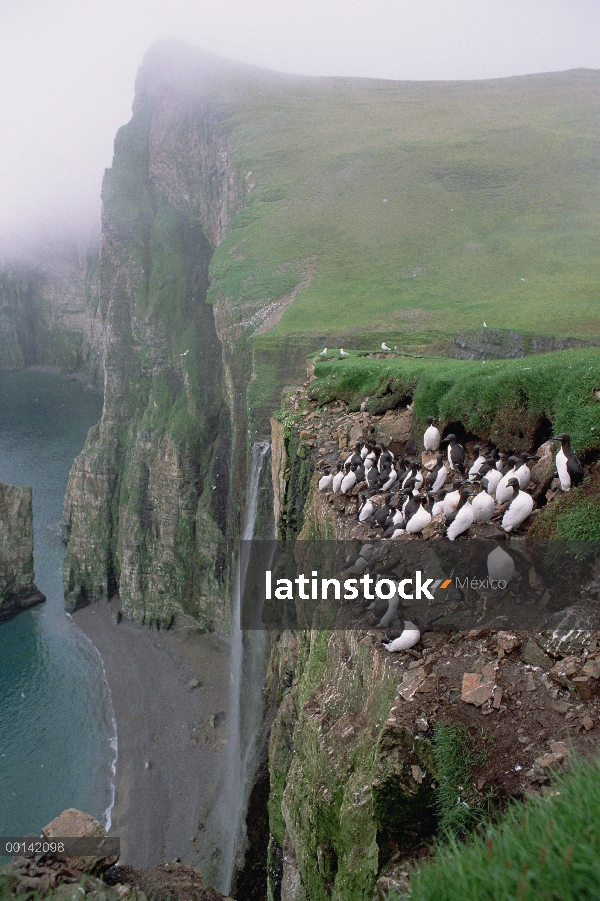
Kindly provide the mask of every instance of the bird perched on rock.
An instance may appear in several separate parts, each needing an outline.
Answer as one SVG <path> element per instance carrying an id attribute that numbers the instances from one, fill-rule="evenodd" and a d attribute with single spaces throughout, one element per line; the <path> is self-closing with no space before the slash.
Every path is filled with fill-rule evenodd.
<path id="1" fill-rule="evenodd" d="M 393 453 L 382 443 L 380 445 L 382 449 L 382 453 L 380 458 L 380 462 L 386 462 L 393 463 L 394 459 Z"/>
<path id="2" fill-rule="evenodd" d="M 507 461 L 508 466 L 505 473 L 499 482 L 496 488 L 496 500 L 498 504 L 502 504 L 506 503 L 512 498 L 513 494 L 512 490 L 509 485 L 511 479 L 515 476 L 516 466 L 519 462 L 518 458 L 514 456 L 510 456 Z"/>
<path id="3" fill-rule="evenodd" d="M 556 464 L 562 490 L 567 492 L 572 487 L 576 487 L 583 481 L 584 475 L 583 468 L 581 463 L 571 448 L 570 437 L 567 433 L 562 433 L 552 437 L 552 440 L 561 440 L 561 449 L 556 456 Z"/>
<path id="4" fill-rule="evenodd" d="M 486 459 L 485 454 L 482 453 L 483 448 L 476 444 L 473 448 L 473 453 L 476 454 L 476 458 L 473 463 L 468 472 L 468 478 L 472 481 L 473 477 L 478 473 L 482 465 L 485 463 Z"/>
<path id="5" fill-rule="evenodd" d="M 379 507 L 373 514 L 373 520 L 378 526 L 383 528 L 391 510 L 390 504 L 392 493 L 390 492 L 384 497 L 384 504 Z"/>
<path id="6" fill-rule="evenodd" d="M 423 504 L 427 501 L 427 496 L 419 496 L 419 505 L 417 509 L 410 519 L 407 520 L 406 531 L 412 534 L 416 534 L 420 532 L 428 525 L 432 518 L 430 513 L 425 508 Z"/>
<path id="7" fill-rule="evenodd" d="M 453 434 L 449 434 L 443 441 L 448 442 L 448 461 L 450 468 L 463 474 L 464 474 L 465 464 L 465 453 L 463 448 L 458 441 L 457 437 Z"/>
<path id="8" fill-rule="evenodd" d="M 435 501 L 432 506 L 431 511 L 432 517 L 443 514 L 443 503 L 446 493 L 445 489 L 441 488 L 436 494 L 432 493 L 434 497 Z"/>
<path id="9" fill-rule="evenodd" d="M 411 648 L 415 646 L 419 642 L 421 635 L 420 631 L 416 625 L 409 621 L 405 621 L 403 631 L 399 637 L 388 643 L 384 643 L 384 647 L 391 652 L 397 652 Z"/>
<path id="10" fill-rule="evenodd" d="M 337 467 L 337 471 L 333 478 L 332 483 L 332 489 L 334 493 L 338 493 L 340 489 L 345 473 L 342 464 L 338 462 Z"/>
<path id="11" fill-rule="evenodd" d="M 396 585 L 396 589 L 390 597 L 388 601 L 388 606 L 387 610 L 377 625 L 379 627 L 387 627 L 395 615 L 400 602 L 400 600 Z M 391 580 L 395 585 L 395 580 L 391 578 Z"/>
<path id="12" fill-rule="evenodd" d="M 346 494 L 353 487 L 356 482 L 356 471 L 357 467 L 355 463 L 352 463 L 350 467 L 350 471 L 345 475 L 341 483 L 340 488 L 341 493 Z"/>
<path id="13" fill-rule="evenodd" d="M 482 483 L 487 493 L 493 497 L 495 496 L 496 489 L 502 478 L 501 472 L 494 466 L 492 468 L 491 464 L 484 464 L 480 470 L 480 474 L 482 477 Z"/>
<path id="14" fill-rule="evenodd" d="M 432 424 L 436 421 L 434 417 L 430 416 L 427 419 L 428 427 L 424 434 L 424 447 L 426 451 L 434 452 L 438 450 L 441 438 L 439 430 Z"/>
<path id="15" fill-rule="evenodd" d="M 359 522 L 365 522 L 371 517 L 375 510 L 375 506 L 372 502 L 371 498 L 374 492 L 369 492 L 360 495 L 361 501 L 358 512 L 358 518 Z"/>
<path id="16" fill-rule="evenodd" d="M 435 468 L 432 470 L 430 478 L 431 484 L 431 489 L 434 494 L 438 492 L 442 488 L 446 481 L 448 476 L 448 471 L 444 462 L 444 457 L 441 453 L 437 455 L 437 460 Z"/>
<path id="17" fill-rule="evenodd" d="M 363 459 L 362 449 L 363 445 L 363 442 L 359 441 L 355 445 L 354 452 L 347 457 L 344 463 L 344 466 L 347 470 L 352 462 L 360 465 Z"/>
<path id="18" fill-rule="evenodd" d="M 478 522 L 485 523 L 490 522 L 495 510 L 495 502 L 493 497 L 487 493 L 480 481 L 480 492 L 473 498 L 472 507 L 474 515 L 474 522 Z"/>
<path id="19" fill-rule="evenodd" d="M 460 500 L 460 490 L 463 482 L 459 479 L 454 479 L 452 486 L 452 491 L 446 494 L 443 503 L 443 511 L 445 516 L 449 517 L 456 509 Z"/>
<path id="20" fill-rule="evenodd" d="M 459 536 L 469 529 L 474 520 L 474 512 L 472 506 L 468 501 L 471 494 L 471 490 L 467 485 L 461 489 L 459 503 L 455 511 L 448 517 L 447 522 L 449 525 L 446 531 L 446 535 L 450 541 L 453 541 Z"/>
<path id="21" fill-rule="evenodd" d="M 523 451 L 520 455 L 521 464 L 515 469 L 515 476 L 518 480 L 521 489 L 526 489 L 531 481 L 531 471 L 528 464 L 530 460 L 536 460 L 537 458 Z"/>
<path id="22" fill-rule="evenodd" d="M 417 461 L 412 461 L 402 483 L 402 488 L 406 488 L 410 481 L 414 480 L 414 487 L 419 489 L 423 483 L 423 476 L 421 471 L 421 464 Z"/>
<path id="23" fill-rule="evenodd" d="M 320 491 L 325 491 L 331 488 L 334 476 L 330 471 L 329 468 L 327 468 L 324 475 L 320 479 L 318 485 Z"/>
<path id="24" fill-rule="evenodd" d="M 393 467 L 390 471 L 388 478 L 385 482 L 382 487 L 382 491 L 387 491 L 396 483 L 398 476 L 397 472 Z"/>
<path id="25" fill-rule="evenodd" d="M 499 472 L 503 473 L 505 466 L 507 455 L 496 448 L 492 453 L 492 458 L 494 459 L 494 463 L 495 467 Z"/>
<path id="26" fill-rule="evenodd" d="M 357 554 L 351 555 L 347 558 L 342 569 L 343 572 L 349 572 L 355 575 L 359 575 L 365 571 L 369 565 L 373 555 L 373 544 L 365 543 Z"/>
<path id="27" fill-rule="evenodd" d="M 490 580 L 498 581 L 503 580 L 508 584 L 515 574 L 516 568 L 513 558 L 501 547 L 497 546 L 488 556 L 487 561 L 488 576 Z"/>
<path id="28" fill-rule="evenodd" d="M 519 527 L 532 512 L 534 504 L 533 498 L 525 492 L 520 490 L 519 483 L 516 478 L 511 478 L 508 484 L 513 492 L 513 496 L 504 514 L 501 525 L 506 532 L 510 532 Z"/>

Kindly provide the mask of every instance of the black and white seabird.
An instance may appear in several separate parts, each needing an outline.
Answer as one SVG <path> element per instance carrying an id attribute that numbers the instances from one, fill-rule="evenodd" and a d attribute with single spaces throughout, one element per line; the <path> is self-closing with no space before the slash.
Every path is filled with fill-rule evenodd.
<path id="1" fill-rule="evenodd" d="M 454 434 L 450 434 L 443 440 L 448 442 L 448 461 L 451 468 L 463 474 L 464 474 L 465 464 L 465 454 L 464 449 L 459 443 L 457 438 Z"/>
<path id="2" fill-rule="evenodd" d="M 522 522 L 531 514 L 534 504 L 533 498 L 525 492 L 520 490 L 519 481 L 515 478 L 510 478 L 509 485 L 513 492 L 513 496 L 504 514 L 501 525 L 506 532 L 510 532 L 521 525 Z"/>
<path id="3" fill-rule="evenodd" d="M 434 417 L 430 416 L 427 419 L 428 427 L 424 434 L 424 447 L 426 451 L 434 452 L 438 450 L 441 438 L 439 430 L 433 423 L 436 421 Z"/>
<path id="4" fill-rule="evenodd" d="M 556 464 L 562 490 L 567 492 L 572 487 L 576 487 L 583 481 L 584 475 L 583 468 L 581 463 L 571 448 L 570 437 L 567 433 L 561 433 L 556 436 L 552 436 L 552 440 L 561 440 L 561 449 L 556 456 Z"/>

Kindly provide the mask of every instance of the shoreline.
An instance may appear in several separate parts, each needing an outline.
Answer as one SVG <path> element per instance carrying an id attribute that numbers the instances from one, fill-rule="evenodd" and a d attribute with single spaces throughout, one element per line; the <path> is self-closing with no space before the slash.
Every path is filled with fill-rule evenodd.
<path id="1" fill-rule="evenodd" d="M 218 850 L 211 843 L 211 829 L 202 829 L 214 816 L 212 800 L 226 775 L 227 716 L 229 685 L 229 650 L 227 642 L 214 633 L 207 634 L 189 630 L 159 632 L 127 620 L 115 625 L 108 602 L 100 601 L 74 613 L 72 619 L 93 644 L 100 655 L 113 706 L 118 746 L 110 834 L 121 836 L 121 863 L 141 869 L 179 858 L 186 864 L 194 861 L 208 872 L 218 865 Z"/>

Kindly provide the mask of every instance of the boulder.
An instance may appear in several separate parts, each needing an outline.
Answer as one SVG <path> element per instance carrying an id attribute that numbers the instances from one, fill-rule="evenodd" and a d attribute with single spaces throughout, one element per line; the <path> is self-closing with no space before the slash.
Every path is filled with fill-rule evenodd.
<path id="1" fill-rule="evenodd" d="M 550 671 L 550 678 L 556 683 L 565 687 L 569 686 L 574 676 L 578 675 L 580 668 L 580 662 L 578 657 L 574 656 L 568 656 L 555 664 Z"/>
<path id="2" fill-rule="evenodd" d="M 461 700 L 478 707 L 491 699 L 494 693 L 495 682 L 496 664 L 491 663 L 483 667 L 481 673 L 464 673 L 462 683 Z"/>
<path id="3" fill-rule="evenodd" d="M 422 537 L 425 539 L 430 539 L 439 536 L 444 536 L 446 529 L 444 514 L 439 514 L 431 519 L 422 532 Z"/>
<path id="4" fill-rule="evenodd" d="M 534 639 L 529 639 L 525 645 L 522 652 L 522 658 L 524 662 L 532 666 L 541 668 L 546 671 L 550 670 L 553 664 L 552 660 L 539 646 Z"/>
<path id="5" fill-rule="evenodd" d="M 92 816 L 76 809 L 71 808 L 66 810 L 42 829 L 42 836 L 47 839 L 68 838 L 80 839 L 107 838 L 107 833 L 103 826 Z M 82 873 L 86 872 L 94 874 L 98 874 L 115 865 L 119 858 L 118 854 L 109 853 L 105 856 L 92 855 L 78 856 L 65 854 L 64 859 L 68 868 Z"/>
<path id="6" fill-rule="evenodd" d="M 498 631 L 497 640 L 498 647 L 502 649 L 506 654 L 510 653 L 517 648 L 521 646 L 522 642 L 520 637 L 515 633 L 504 631 Z"/>

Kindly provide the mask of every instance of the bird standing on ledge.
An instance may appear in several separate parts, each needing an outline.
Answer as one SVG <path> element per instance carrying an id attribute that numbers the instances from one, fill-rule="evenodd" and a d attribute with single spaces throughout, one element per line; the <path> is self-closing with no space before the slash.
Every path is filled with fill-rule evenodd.
<path id="1" fill-rule="evenodd" d="M 552 436 L 552 440 L 561 440 L 561 449 L 556 456 L 556 464 L 562 490 L 569 491 L 571 487 L 576 487 L 583 481 L 584 475 L 582 464 L 572 450 L 570 442 L 570 436 L 566 433 L 561 433 L 556 436 Z"/>
<path id="2" fill-rule="evenodd" d="M 441 438 L 439 430 L 432 424 L 436 421 L 434 417 L 430 416 L 427 419 L 428 427 L 424 434 L 424 450 L 433 452 L 438 450 Z"/>

